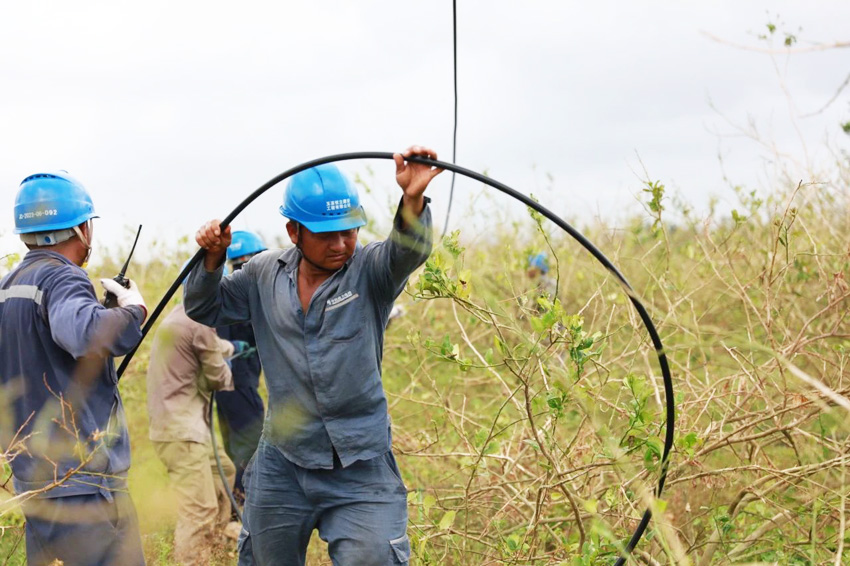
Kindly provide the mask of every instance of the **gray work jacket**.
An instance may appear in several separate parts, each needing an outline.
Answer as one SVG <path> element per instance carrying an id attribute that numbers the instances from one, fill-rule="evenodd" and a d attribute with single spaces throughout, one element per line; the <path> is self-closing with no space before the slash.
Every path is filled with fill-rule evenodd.
<path id="1" fill-rule="evenodd" d="M 222 268 L 207 273 L 201 261 L 190 274 L 183 293 L 187 315 L 208 327 L 251 321 L 269 393 L 269 405 L 263 434 L 294 464 L 311 469 L 332 469 L 334 448 L 343 466 L 382 455 L 390 449 L 387 403 L 380 378 L 384 330 L 394 301 L 402 291 L 411 273 L 428 258 L 432 245 L 430 208 L 426 205 L 418 223 L 402 230 L 400 212 L 395 217 L 393 230 L 386 241 L 357 246 L 354 254 L 342 267 L 317 288 L 305 314 L 297 292 L 297 269 L 302 255 L 298 249 L 269 250 L 252 258 L 243 268 L 222 279 Z"/>

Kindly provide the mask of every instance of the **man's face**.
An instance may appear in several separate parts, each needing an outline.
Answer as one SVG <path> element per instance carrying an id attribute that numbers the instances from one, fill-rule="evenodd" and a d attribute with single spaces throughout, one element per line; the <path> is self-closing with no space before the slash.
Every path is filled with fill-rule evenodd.
<path id="1" fill-rule="evenodd" d="M 341 231 L 314 233 L 303 226 L 297 227 L 292 223 L 288 223 L 287 227 L 290 238 L 293 243 L 300 246 L 303 254 L 307 257 L 309 261 L 327 270 L 339 270 L 353 254 L 356 246 L 359 229 L 352 229 Z"/>
<path id="2" fill-rule="evenodd" d="M 257 254 L 247 254 L 249 255 L 244 255 L 233 259 L 231 262 L 234 271 L 242 268 L 243 264 L 247 262 L 252 256 Z"/>

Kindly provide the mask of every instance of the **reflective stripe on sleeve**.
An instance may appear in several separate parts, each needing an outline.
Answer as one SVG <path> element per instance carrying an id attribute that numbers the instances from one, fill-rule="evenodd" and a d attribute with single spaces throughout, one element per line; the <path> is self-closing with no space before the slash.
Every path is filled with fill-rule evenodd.
<path id="1" fill-rule="evenodd" d="M 12 299 L 16 298 L 23 299 L 29 299 L 40 305 L 43 297 L 43 293 L 36 285 L 14 285 L 6 289 L 0 290 L 0 303 L 4 302 L 8 299 Z"/>

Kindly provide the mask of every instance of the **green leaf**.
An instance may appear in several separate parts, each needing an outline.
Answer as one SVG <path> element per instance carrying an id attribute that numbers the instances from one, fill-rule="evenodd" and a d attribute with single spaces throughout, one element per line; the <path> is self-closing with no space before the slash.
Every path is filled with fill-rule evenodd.
<path id="1" fill-rule="evenodd" d="M 439 523 L 438 528 L 444 531 L 449 529 L 453 525 L 457 511 L 451 510 L 445 513 Z"/>
<path id="2" fill-rule="evenodd" d="M 425 495 L 422 501 L 423 508 L 426 515 L 430 512 L 431 508 L 436 504 L 436 499 L 433 495 L 429 494 Z"/>
<path id="3" fill-rule="evenodd" d="M 450 355 L 453 350 L 453 346 L 449 335 L 446 333 L 440 347 L 440 352 L 443 356 L 450 357 Z"/>
<path id="4" fill-rule="evenodd" d="M 493 354 L 493 350 L 492 348 L 488 348 L 484 354 L 484 358 L 487 363 L 492 365 L 494 362 Z"/>
<path id="5" fill-rule="evenodd" d="M 496 348 L 502 356 L 507 356 L 507 349 L 504 343 L 499 337 L 494 335 L 494 344 Z"/>

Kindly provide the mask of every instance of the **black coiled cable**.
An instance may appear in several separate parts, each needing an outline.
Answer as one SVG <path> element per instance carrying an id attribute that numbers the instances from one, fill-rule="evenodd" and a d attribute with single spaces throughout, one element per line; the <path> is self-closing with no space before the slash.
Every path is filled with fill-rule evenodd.
<path id="1" fill-rule="evenodd" d="M 606 256 L 578 231 L 560 217 L 527 196 L 501 183 L 483 175 L 456 165 L 412 155 L 408 161 L 426 164 L 452 171 L 487 185 L 521 202 L 547 218 L 577 241 L 599 261 L 622 285 L 648 332 L 657 356 L 664 383 L 666 414 L 666 432 L 661 461 L 661 472 L 655 492 L 656 498 L 661 495 L 666 480 L 669 464 L 669 456 L 674 440 L 675 410 L 672 377 L 660 337 L 647 311 L 625 278 Z M 355 152 L 328 156 L 308 161 L 287 170 L 265 183 L 240 203 L 221 223 L 221 228 L 228 226 L 252 202 L 266 191 L 289 177 L 309 168 L 328 163 L 362 159 L 393 159 L 393 153 L 383 152 Z M 142 329 L 143 340 L 171 298 L 194 267 L 205 256 L 205 250 L 199 249 L 177 277 L 150 316 Z M 651 510 L 647 509 L 614 566 L 623 566 L 647 528 L 652 516 Z M 119 377 L 124 374 L 139 345 L 125 356 L 117 372 Z"/>

